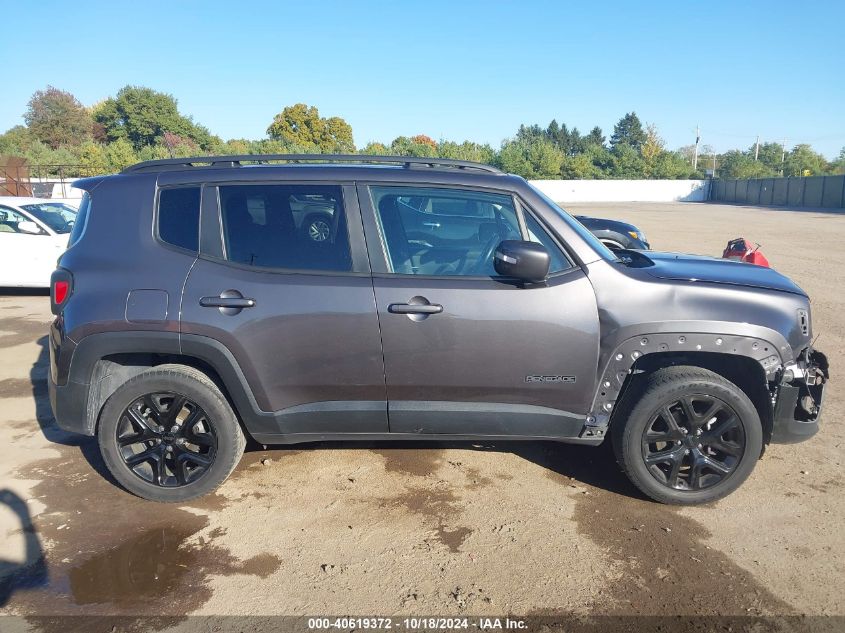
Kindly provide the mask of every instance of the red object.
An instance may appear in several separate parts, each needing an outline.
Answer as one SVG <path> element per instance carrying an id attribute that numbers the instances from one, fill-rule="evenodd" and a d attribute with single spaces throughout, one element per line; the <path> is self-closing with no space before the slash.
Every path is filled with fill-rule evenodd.
<path id="1" fill-rule="evenodd" d="M 70 283 L 67 281 L 55 281 L 53 287 L 53 296 L 55 305 L 60 305 L 64 302 L 68 295 L 70 288 Z"/>
<path id="2" fill-rule="evenodd" d="M 768 260 L 759 250 L 760 244 L 753 245 L 744 238 L 740 237 L 729 241 L 723 253 L 722 258 L 744 262 L 766 267 L 770 267 Z"/>

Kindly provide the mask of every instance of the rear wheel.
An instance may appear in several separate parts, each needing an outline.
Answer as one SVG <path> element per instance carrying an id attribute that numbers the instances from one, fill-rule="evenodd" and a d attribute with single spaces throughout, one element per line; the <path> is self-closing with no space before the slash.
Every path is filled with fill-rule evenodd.
<path id="1" fill-rule="evenodd" d="M 698 367 L 670 367 L 650 374 L 624 398 L 612 427 L 612 441 L 619 464 L 634 484 L 649 497 L 664 503 L 689 505 L 709 502 L 723 497 L 735 490 L 751 473 L 762 451 L 762 426 L 756 409 L 745 393 L 734 384 L 713 372 Z"/>
<path id="2" fill-rule="evenodd" d="M 127 381 L 108 399 L 101 413 L 97 439 L 105 463 L 116 480 L 132 493 L 152 501 L 177 502 L 196 498 L 214 490 L 228 477 L 243 453 L 245 438 L 229 404 L 217 386 L 204 374 L 190 367 L 178 365 L 167 365 L 149 369 Z"/>

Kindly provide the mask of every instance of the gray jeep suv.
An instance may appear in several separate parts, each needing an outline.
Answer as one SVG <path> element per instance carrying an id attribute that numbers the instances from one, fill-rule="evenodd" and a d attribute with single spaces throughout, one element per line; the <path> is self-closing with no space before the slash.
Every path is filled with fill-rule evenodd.
<path id="1" fill-rule="evenodd" d="M 622 469 L 647 496 L 666 503 L 695 504 L 723 497 L 746 480 L 767 443 L 801 441 L 816 433 L 828 361 L 812 348 L 809 298 L 796 284 L 773 270 L 725 260 L 637 251 L 610 251 L 582 225 L 523 179 L 480 164 L 449 160 L 363 156 L 250 155 L 140 162 L 119 174 L 77 181 L 86 194 L 68 246 L 52 278 L 50 401 L 59 427 L 97 437 L 104 460 L 117 481 L 134 494 L 157 501 L 184 501 L 212 491 L 224 481 L 241 458 L 247 435 L 262 444 L 288 444 L 321 440 L 434 439 L 535 439 L 597 445 L 610 436 Z M 326 224 L 316 240 L 297 218 L 308 201 Z"/>

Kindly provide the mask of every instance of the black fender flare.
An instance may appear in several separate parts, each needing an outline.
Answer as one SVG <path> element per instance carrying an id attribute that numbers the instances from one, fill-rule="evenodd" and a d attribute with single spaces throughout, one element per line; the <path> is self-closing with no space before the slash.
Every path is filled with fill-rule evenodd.
<path id="1" fill-rule="evenodd" d="M 713 353 L 750 358 L 759 363 L 768 380 L 774 378 L 777 370 L 786 362 L 792 359 L 792 350 L 781 335 L 768 329 L 765 338 L 743 335 L 712 332 L 657 332 L 643 333 L 628 337 L 614 347 L 606 356 L 600 368 L 599 379 L 584 434 L 602 436 L 608 426 L 618 398 L 634 366 L 641 358 L 650 354 L 676 352 L 693 355 L 697 353 Z"/>

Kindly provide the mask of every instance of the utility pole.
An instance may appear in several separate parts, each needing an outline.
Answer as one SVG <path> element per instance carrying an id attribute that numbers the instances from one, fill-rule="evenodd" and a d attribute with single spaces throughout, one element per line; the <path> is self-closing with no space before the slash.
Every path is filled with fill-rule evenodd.
<path id="1" fill-rule="evenodd" d="M 781 177 L 784 173 L 785 153 L 786 152 L 785 148 L 787 140 L 788 139 L 783 139 L 782 144 L 782 158 Z"/>
<path id="2" fill-rule="evenodd" d="M 698 153 L 700 138 L 700 130 L 697 124 L 696 131 L 696 139 L 695 144 L 693 164 L 694 170 L 697 170 Z"/>
<path id="3" fill-rule="evenodd" d="M 755 147 L 755 161 L 757 161 L 758 160 L 760 139 L 759 135 L 757 135 Z"/>
<path id="4" fill-rule="evenodd" d="M 717 177 L 716 176 L 716 153 L 714 148 L 713 150 L 712 165 L 714 166 L 712 167 L 713 173 L 713 178 Z"/>

